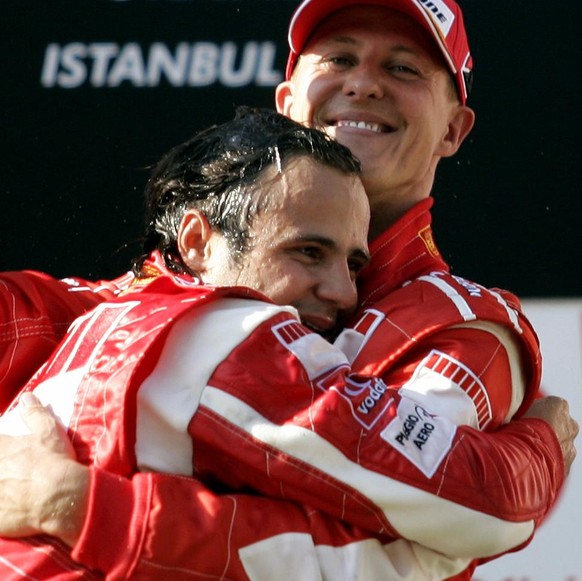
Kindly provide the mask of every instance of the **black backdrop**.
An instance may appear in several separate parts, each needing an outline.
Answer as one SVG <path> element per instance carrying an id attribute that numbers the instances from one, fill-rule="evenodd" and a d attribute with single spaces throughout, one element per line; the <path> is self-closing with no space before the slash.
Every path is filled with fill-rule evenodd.
<path id="1" fill-rule="evenodd" d="M 0 269 L 36 268 L 60 276 L 110 277 L 123 272 L 139 249 L 143 191 L 148 165 L 195 130 L 230 116 L 236 104 L 272 107 L 274 86 L 285 67 L 286 53 L 285 30 L 296 1 L 287 0 L 2 0 L 0 23 L 0 122 L 2 149 L 0 236 Z M 582 4 L 568 0 L 462 0 L 476 64 L 475 87 L 469 103 L 477 110 L 477 126 L 458 155 L 442 163 L 435 188 L 436 239 L 455 272 L 484 284 L 509 288 L 525 297 L 557 297 L 582 296 L 580 157 L 581 107 L 580 27 Z M 173 62 L 172 74 L 156 75 L 155 58 Z"/>

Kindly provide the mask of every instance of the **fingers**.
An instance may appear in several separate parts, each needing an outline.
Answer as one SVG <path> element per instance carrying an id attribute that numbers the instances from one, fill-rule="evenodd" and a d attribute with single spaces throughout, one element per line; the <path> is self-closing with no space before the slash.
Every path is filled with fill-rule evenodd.
<path id="1" fill-rule="evenodd" d="M 569 474 L 571 466 L 576 457 L 577 452 L 574 441 L 578 434 L 580 428 L 578 422 L 570 415 L 569 404 L 565 399 L 555 396 L 547 396 L 536 401 L 524 416 L 535 417 L 545 420 L 553 428 L 560 443 L 561 448 L 564 460 L 565 475 Z"/>
<path id="2" fill-rule="evenodd" d="M 566 423 L 567 427 L 567 434 L 561 441 L 562 452 L 564 456 L 565 470 L 566 475 L 568 475 L 571 467 L 577 455 L 577 451 L 574 443 L 575 439 L 579 433 L 580 426 L 571 416 Z"/>
<path id="3" fill-rule="evenodd" d="M 26 392 L 21 395 L 19 399 L 19 411 L 22 419 L 32 434 L 36 436 L 42 441 L 43 445 L 55 452 L 65 452 L 69 457 L 72 453 L 72 446 L 67 436 L 65 428 L 56 416 L 52 413 L 51 409 L 43 406 L 40 400 L 31 392 Z"/>
<path id="4" fill-rule="evenodd" d="M 19 399 L 19 408 L 20 414 L 23 420 L 33 434 L 41 435 L 52 432 L 56 429 L 57 420 L 50 410 L 44 407 L 38 398 L 32 392 L 24 392 Z"/>

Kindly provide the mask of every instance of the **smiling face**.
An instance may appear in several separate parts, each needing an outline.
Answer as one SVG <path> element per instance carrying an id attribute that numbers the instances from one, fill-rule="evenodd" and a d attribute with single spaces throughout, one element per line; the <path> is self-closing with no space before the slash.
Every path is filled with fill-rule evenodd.
<path id="1" fill-rule="evenodd" d="M 229 247 L 224 237 L 216 233 L 212 234 L 204 269 L 201 274 L 204 281 L 217 285 L 246 286 L 261 292 L 277 304 L 294 306 L 299 312 L 303 322 L 318 332 L 329 332 L 355 308 L 357 300 L 355 277 L 368 261 L 367 236 L 369 207 L 361 181 L 354 175 L 349 176 L 306 157 L 298 157 L 288 161 L 282 173 L 272 167 L 267 168 L 259 186 L 268 192 L 268 207 L 252 220 L 250 247 L 234 265 Z"/>
<path id="2" fill-rule="evenodd" d="M 418 201 L 430 195 L 436 167 L 440 158 L 453 155 L 473 125 L 473 111 L 460 105 L 455 95 L 448 72 L 434 43 L 423 29 L 407 15 L 382 7 L 365 5 L 345 9 L 333 14 L 319 26 L 304 50 L 291 80 L 278 86 L 276 98 L 278 110 L 293 119 L 322 129 L 348 147 L 362 163 L 364 184 L 374 213 L 382 208 L 394 219 Z"/>

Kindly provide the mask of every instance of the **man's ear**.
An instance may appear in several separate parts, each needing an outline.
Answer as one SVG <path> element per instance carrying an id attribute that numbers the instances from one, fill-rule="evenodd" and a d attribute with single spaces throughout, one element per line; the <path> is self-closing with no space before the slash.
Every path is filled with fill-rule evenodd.
<path id="1" fill-rule="evenodd" d="M 197 209 L 191 209 L 186 211 L 182 218 L 178 232 L 177 240 L 177 244 L 180 255 L 185 265 L 192 271 L 199 274 L 205 272 L 207 263 L 210 253 L 210 238 L 213 232 L 211 227 L 205 215 Z"/>
<path id="2" fill-rule="evenodd" d="M 470 108 L 463 105 L 458 105 L 452 113 L 448 126 L 447 131 L 443 137 L 440 153 L 441 157 L 450 157 L 456 153 L 467 136 L 473 128 L 475 120 L 475 112 Z"/>
<path id="3" fill-rule="evenodd" d="M 293 85 L 292 81 L 284 81 L 277 86 L 275 92 L 275 103 L 277 112 L 286 116 L 289 117 L 293 99 Z"/>

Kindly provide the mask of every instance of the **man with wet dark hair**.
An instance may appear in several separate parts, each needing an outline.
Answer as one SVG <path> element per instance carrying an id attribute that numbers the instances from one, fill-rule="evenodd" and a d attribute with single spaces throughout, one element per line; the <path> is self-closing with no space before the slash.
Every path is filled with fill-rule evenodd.
<path id="1" fill-rule="evenodd" d="M 268 494 L 272 481 L 236 424 L 242 409 L 251 406 L 262 415 L 277 412 L 271 419 L 301 412 L 311 403 L 319 377 L 337 372 L 336 385 L 346 384 L 346 356 L 309 328 L 323 335 L 332 333 L 357 304 L 356 275 L 367 264 L 368 203 L 359 175 L 359 163 L 345 147 L 318 131 L 296 123 L 272 111 L 239 110 L 234 120 L 202 131 L 164 156 L 153 170 L 146 188 L 146 231 L 143 255 L 135 261 L 136 280 L 117 298 L 102 303 L 74 323 L 53 356 L 25 389 L 32 390 L 68 427 L 78 459 L 127 478 L 139 471 L 171 472 L 233 487 L 254 486 Z M 0 571 L 4 580 L 30 575 L 37 578 L 92 579 L 94 574 L 73 562 L 67 549 L 57 539 L 35 537 L 22 540 L 0 539 Z M 324 491 L 283 463 L 284 481 L 306 487 L 327 502 Z M 27 433 L 16 409 L 0 418 L 0 430 L 10 434 Z M 261 422 L 250 422 L 248 432 L 260 429 Z M 256 467 L 255 477 L 245 480 L 244 473 Z M 223 417 L 214 425 L 206 425 L 210 416 Z M 286 427 L 273 425 L 272 432 L 284 432 Z M 340 423 L 330 415 L 323 424 Z M 263 443 L 265 454 L 276 444 Z M 226 405 L 213 400 L 227 397 Z"/>

